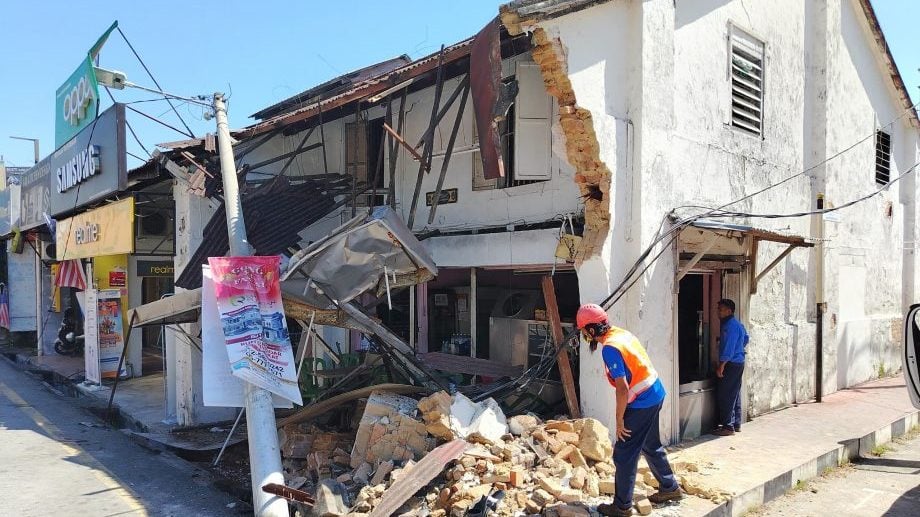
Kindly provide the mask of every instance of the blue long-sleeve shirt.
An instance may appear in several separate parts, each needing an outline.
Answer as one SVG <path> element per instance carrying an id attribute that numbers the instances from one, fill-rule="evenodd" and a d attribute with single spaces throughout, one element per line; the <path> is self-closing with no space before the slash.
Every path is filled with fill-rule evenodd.
<path id="1" fill-rule="evenodd" d="M 747 332 L 742 323 L 732 316 L 722 321 L 721 326 L 721 334 L 719 346 L 719 359 L 721 363 L 726 361 L 738 363 L 743 363 L 745 360 L 746 346 L 750 340 Z"/>

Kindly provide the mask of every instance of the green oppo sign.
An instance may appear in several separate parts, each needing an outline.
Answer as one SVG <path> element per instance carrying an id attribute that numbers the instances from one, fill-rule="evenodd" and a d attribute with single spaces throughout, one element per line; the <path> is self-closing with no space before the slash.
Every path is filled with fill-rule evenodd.
<path id="1" fill-rule="evenodd" d="M 117 28 L 117 20 L 109 28 L 95 43 L 79 66 L 63 84 L 56 90 L 55 115 L 55 149 L 59 148 L 92 122 L 97 117 L 99 109 L 99 101 L 98 84 L 94 69 L 94 62 L 102 46 L 112 31 Z"/>
<path id="2" fill-rule="evenodd" d="M 57 89 L 56 98 L 56 128 L 55 148 L 59 148 L 79 132 L 97 117 L 99 104 L 98 84 L 95 75 L 91 56 L 87 55 L 84 60 L 63 85 Z"/>

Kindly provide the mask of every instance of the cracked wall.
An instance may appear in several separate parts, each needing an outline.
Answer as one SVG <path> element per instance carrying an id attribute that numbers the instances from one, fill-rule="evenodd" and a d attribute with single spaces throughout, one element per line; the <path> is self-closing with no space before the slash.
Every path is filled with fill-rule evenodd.
<path id="1" fill-rule="evenodd" d="M 533 60 L 539 65 L 547 92 L 556 99 L 559 107 L 559 121 L 565 141 L 566 160 L 575 170 L 574 180 L 580 191 L 585 207 L 585 225 L 583 237 L 576 255 L 579 261 L 596 256 L 608 235 L 610 224 L 610 205 L 611 171 L 600 157 L 600 148 L 591 112 L 577 105 L 575 92 L 569 79 L 565 48 L 559 37 L 552 37 L 545 29 L 537 27 L 532 32 L 533 49 L 532 54 Z M 503 13 L 502 20 L 511 35 L 517 35 L 524 32 L 520 22 L 513 13 Z"/>

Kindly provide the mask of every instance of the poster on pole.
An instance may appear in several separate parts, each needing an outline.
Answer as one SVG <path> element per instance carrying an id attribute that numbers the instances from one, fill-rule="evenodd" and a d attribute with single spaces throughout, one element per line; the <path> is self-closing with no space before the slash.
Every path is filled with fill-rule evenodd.
<path id="1" fill-rule="evenodd" d="M 85 380 L 90 383 L 101 384 L 102 380 L 100 367 L 99 352 L 97 290 L 89 288 L 83 292 L 84 300 L 83 306 L 84 310 L 84 336 Z"/>
<path id="2" fill-rule="evenodd" d="M 203 405 L 209 407 L 245 407 L 245 390 L 244 381 L 232 373 L 230 366 L 227 343 L 223 335 L 210 265 L 202 265 L 201 317 L 201 329 L 203 356 L 203 372 L 202 376 L 203 392 Z M 273 403 L 276 408 L 288 409 L 293 407 L 292 402 L 273 394 Z"/>
<path id="3" fill-rule="evenodd" d="M 302 397 L 298 385 L 294 357 L 283 309 L 280 285 L 280 256 L 262 257 L 213 257 L 209 259 L 222 332 L 226 342 L 228 357 L 232 373 L 241 379 L 263 388 L 298 405 L 302 405 Z"/>
<path id="4" fill-rule="evenodd" d="M 118 367 L 121 355 L 125 345 L 124 338 L 124 330 L 122 317 L 121 292 L 117 289 L 97 290 L 97 323 L 96 327 L 99 352 L 99 360 L 102 379 L 112 379 L 116 377 Z M 122 376 L 126 368 L 122 367 Z"/>

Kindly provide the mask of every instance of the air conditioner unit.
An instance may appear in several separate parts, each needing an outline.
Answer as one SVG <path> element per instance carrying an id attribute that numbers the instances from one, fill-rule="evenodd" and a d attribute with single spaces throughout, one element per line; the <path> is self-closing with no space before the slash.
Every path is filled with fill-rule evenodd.
<path id="1" fill-rule="evenodd" d="M 56 255 L 56 247 L 55 243 L 51 243 L 39 242 L 39 248 L 41 260 L 45 262 L 53 262 L 57 260 Z"/>

